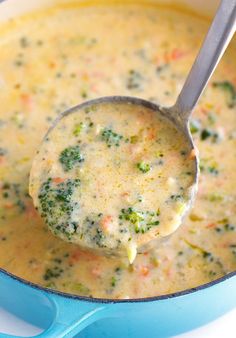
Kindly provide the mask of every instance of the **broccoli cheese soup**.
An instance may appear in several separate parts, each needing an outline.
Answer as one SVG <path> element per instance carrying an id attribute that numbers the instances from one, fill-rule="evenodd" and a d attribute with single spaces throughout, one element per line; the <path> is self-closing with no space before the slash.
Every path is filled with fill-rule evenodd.
<path id="1" fill-rule="evenodd" d="M 158 112 L 142 105 L 126 102 L 120 98 L 113 102 L 92 102 L 67 114 L 63 115 L 46 136 L 33 163 L 30 182 L 30 192 L 34 200 L 35 205 L 53 233 L 63 239 L 88 248 L 115 254 L 122 253 L 127 255 L 131 264 L 136 256 L 137 248 L 159 237 L 169 235 L 180 225 L 182 216 L 188 205 L 195 180 L 195 155 L 195 150 L 190 147 L 181 131 L 175 128 L 174 124 Z"/>
<path id="2" fill-rule="evenodd" d="M 79 6 L 75 4 L 60 5 L 12 20 L 0 26 L 0 217 L 0 267 L 16 275 L 46 287 L 75 294 L 116 299 L 155 296 L 186 289 L 211 281 L 236 269 L 236 226 L 235 222 L 236 142 L 236 79 L 235 75 L 236 53 L 232 43 L 229 48 L 192 116 L 190 128 L 200 154 L 200 176 L 199 189 L 194 206 L 180 227 L 167 240 L 158 242 L 150 251 L 141 250 L 131 265 L 125 257 L 104 256 L 64 241 L 52 234 L 46 224 L 70 240 L 80 234 L 74 225 L 64 231 L 55 227 L 63 223 L 60 207 L 70 213 L 76 191 L 80 208 L 75 211 L 70 220 L 81 219 L 85 230 L 95 223 L 96 234 L 86 233 L 87 246 L 93 247 L 93 236 L 102 245 L 112 242 L 109 233 L 111 227 L 116 228 L 120 222 L 129 233 L 115 232 L 114 247 L 124 237 L 128 243 L 136 243 L 142 236 L 161 231 L 164 214 L 161 207 L 169 208 L 169 218 L 175 217 L 185 203 L 184 192 L 191 183 L 191 154 L 174 130 L 165 133 L 166 124 L 161 127 L 158 118 L 146 110 L 138 112 L 117 109 L 111 117 L 104 108 L 72 114 L 61 120 L 64 130 L 55 129 L 37 156 L 43 156 L 43 152 L 48 152 L 47 162 L 35 168 L 31 189 L 42 218 L 35 209 L 28 193 L 30 168 L 45 134 L 55 118 L 66 109 L 84 101 L 106 95 L 125 95 L 136 96 L 169 106 L 174 103 L 209 25 L 207 20 L 187 12 L 146 3 L 134 4 L 121 1 L 117 4 Z M 158 185 L 166 185 L 163 205 L 159 200 Z M 49 205 L 56 218 L 56 224 L 51 224 L 51 214 L 47 212 Z M 165 136 L 172 148 L 162 147 Z M 59 143 L 52 142 L 54 137 L 62 138 Z M 118 180 L 121 174 L 126 176 L 124 180 Z M 107 197 L 101 202 L 100 196 Z"/>

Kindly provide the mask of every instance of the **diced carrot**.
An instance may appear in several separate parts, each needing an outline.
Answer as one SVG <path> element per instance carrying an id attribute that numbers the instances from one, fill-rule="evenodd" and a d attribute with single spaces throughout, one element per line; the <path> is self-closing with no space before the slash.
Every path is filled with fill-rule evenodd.
<path id="1" fill-rule="evenodd" d="M 110 230 L 110 227 L 112 223 L 112 216 L 108 215 L 104 217 L 101 221 L 101 226 L 104 231 L 107 232 Z"/>
<path id="2" fill-rule="evenodd" d="M 14 206 L 14 204 L 10 202 L 7 203 L 6 204 L 5 202 L 4 207 L 8 209 L 12 209 Z"/>
<path id="3" fill-rule="evenodd" d="M 69 263 L 73 264 L 82 259 L 89 261 L 96 261 L 100 260 L 100 256 L 97 255 L 88 250 L 83 250 L 78 248 L 71 254 L 69 259 Z"/>
<path id="4" fill-rule="evenodd" d="M 172 278 L 173 276 L 173 269 L 169 268 L 165 270 L 167 277 Z"/>
<path id="5" fill-rule="evenodd" d="M 20 98 L 23 105 L 29 109 L 30 110 L 31 110 L 33 105 L 32 96 L 28 94 L 24 93 L 25 94 L 22 94 Z"/>
<path id="6" fill-rule="evenodd" d="M 39 216 L 32 202 L 29 202 L 26 206 L 26 215 L 28 219 L 30 219 L 34 218 L 39 217 Z"/>
<path id="7" fill-rule="evenodd" d="M 22 94 L 21 97 L 22 102 L 27 105 L 30 103 L 31 99 L 30 95 L 28 94 Z"/>
<path id="8" fill-rule="evenodd" d="M 95 93 L 98 93 L 98 86 L 96 84 L 92 84 L 91 87 L 91 91 Z"/>
<path id="9" fill-rule="evenodd" d="M 122 197 L 126 197 L 131 195 L 130 194 L 129 192 L 125 192 L 121 194 Z"/>
<path id="10" fill-rule="evenodd" d="M 168 63 L 171 61 L 175 61 L 180 59 L 184 57 L 189 53 L 178 48 L 174 48 L 171 52 L 166 52 L 164 55 L 164 60 L 167 64 Z"/>
<path id="11" fill-rule="evenodd" d="M 52 179 L 53 183 L 60 184 L 58 183 L 63 183 L 65 180 L 65 178 L 57 177 L 56 177 Z"/>
<path id="12" fill-rule="evenodd" d="M 4 156 L 0 156 L 0 165 L 5 163 L 6 160 Z"/>
<path id="13" fill-rule="evenodd" d="M 129 192 L 125 192 L 121 194 L 121 198 L 122 197 L 124 201 L 129 202 L 130 198 L 130 193 Z"/>
<path id="14" fill-rule="evenodd" d="M 196 158 L 197 154 L 197 151 L 195 147 L 194 149 L 192 149 L 190 153 L 188 158 L 192 160 Z"/>
<path id="15" fill-rule="evenodd" d="M 56 67 L 56 63 L 52 61 L 49 63 L 49 68 L 53 69 L 54 68 Z"/>
<path id="16" fill-rule="evenodd" d="M 217 226 L 217 224 L 215 223 L 210 223 L 206 225 L 206 228 L 213 228 Z"/>
<path id="17" fill-rule="evenodd" d="M 204 107 L 201 107 L 200 110 L 200 112 L 204 114 L 208 114 L 209 110 Z"/>
<path id="18" fill-rule="evenodd" d="M 74 262 L 79 260 L 80 259 L 82 255 L 81 254 L 81 250 L 77 250 L 73 252 L 70 257 L 70 262 Z"/>
<path id="19" fill-rule="evenodd" d="M 91 271 L 92 275 L 96 277 L 100 277 L 102 273 L 102 272 L 101 268 L 97 266 L 98 267 L 94 267 Z"/>
<path id="20" fill-rule="evenodd" d="M 149 273 L 150 270 L 149 267 L 143 265 L 143 266 L 140 267 L 140 273 L 141 275 L 146 277 Z"/>
<path id="21" fill-rule="evenodd" d="M 187 55 L 186 51 L 184 51 L 178 48 L 174 48 L 171 53 L 171 59 L 173 60 L 177 60 L 182 58 Z"/>
<path id="22" fill-rule="evenodd" d="M 147 139 L 148 138 L 150 140 L 152 140 L 156 138 L 156 135 L 153 129 L 149 131 Z"/>

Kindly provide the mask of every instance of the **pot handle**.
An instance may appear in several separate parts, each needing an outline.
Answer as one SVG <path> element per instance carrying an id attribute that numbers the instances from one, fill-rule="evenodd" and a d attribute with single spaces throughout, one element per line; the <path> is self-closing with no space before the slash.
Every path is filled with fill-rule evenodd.
<path id="1" fill-rule="evenodd" d="M 54 307 L 55 315 L 54 319 L 52 323 L 45 331 L 38 335 L 33 338 L 54 338 L 73 337 L 80 332 L 89 325 L 100 319 L 105 318 L 108 314 L 108 305 L 104 304 L 86 301 L 82 301 L 71 298 L 66 298 L 59 296 L 55 294 L 47 294 L 48 297 L 52 303 Z"/>
<path id="2" fill-rule="evenodd" d="M 84 328 L 96 321 L 103 318 L 108 317 L 108 304 L 103 304 L 96 302 L 92 302 L 84 300 L 80 300 L 71 298 L 66 298 L 52 293 L 42 292 L 48 299 L 51 305 L 51 310 L 53 313 L 53 318 L 50 326 L 41 333 L 32 337 L 37 338 L 68 338 L 73 337 L 77 334 L 81 332 Z M 0 333 L 0 338 L 21 338 L 18 336 L 10 335 L 8 334 Z"/>

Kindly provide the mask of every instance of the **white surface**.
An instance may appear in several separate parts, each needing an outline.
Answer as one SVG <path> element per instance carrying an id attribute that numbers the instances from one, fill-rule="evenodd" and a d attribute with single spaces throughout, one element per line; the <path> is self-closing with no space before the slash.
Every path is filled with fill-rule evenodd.
<path id="1" fill-rule="evenodd" d="M 205 326 L 195 330 L 175 337 L 176 338 L 236 338 L 236 328 L 235 324 L 236 318 L 236 309 L 235 309 L 229 313 Z M 23 336 L 32 336 L 40 333 L 42 331 L 18 319 L 12 315 L 6 312 L 0 307 L 0 332 L 6 333 Z M 122 338 L 128 338 L 127 336 Z"/>
<path id="2" fill-rule="evenodd" d="M 5 311 L 0 306 L 0 332 L 2 333 L 6 333 L 14 335 L 28 336 L 32 336 L 38 334 L 43 331 L 39 329 L 25 322 L 24 322 L 11 314 Z"/>

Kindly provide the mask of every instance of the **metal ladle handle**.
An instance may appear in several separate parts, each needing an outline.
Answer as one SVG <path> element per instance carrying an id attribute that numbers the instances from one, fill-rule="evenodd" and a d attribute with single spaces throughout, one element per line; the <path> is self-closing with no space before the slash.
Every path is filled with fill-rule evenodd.
<path id="1" fill-rule="evenodd" d="M 222 0 L 212 23 L 200 50 L 188 76 L 181 91 L 173 108 L 172 108 L 179 116 L 180 120 L 187 121 L 201 94 L 208 82 L 213 72 L 221 58 L 231 39 L 236 29 L 236 0 Z"/>

